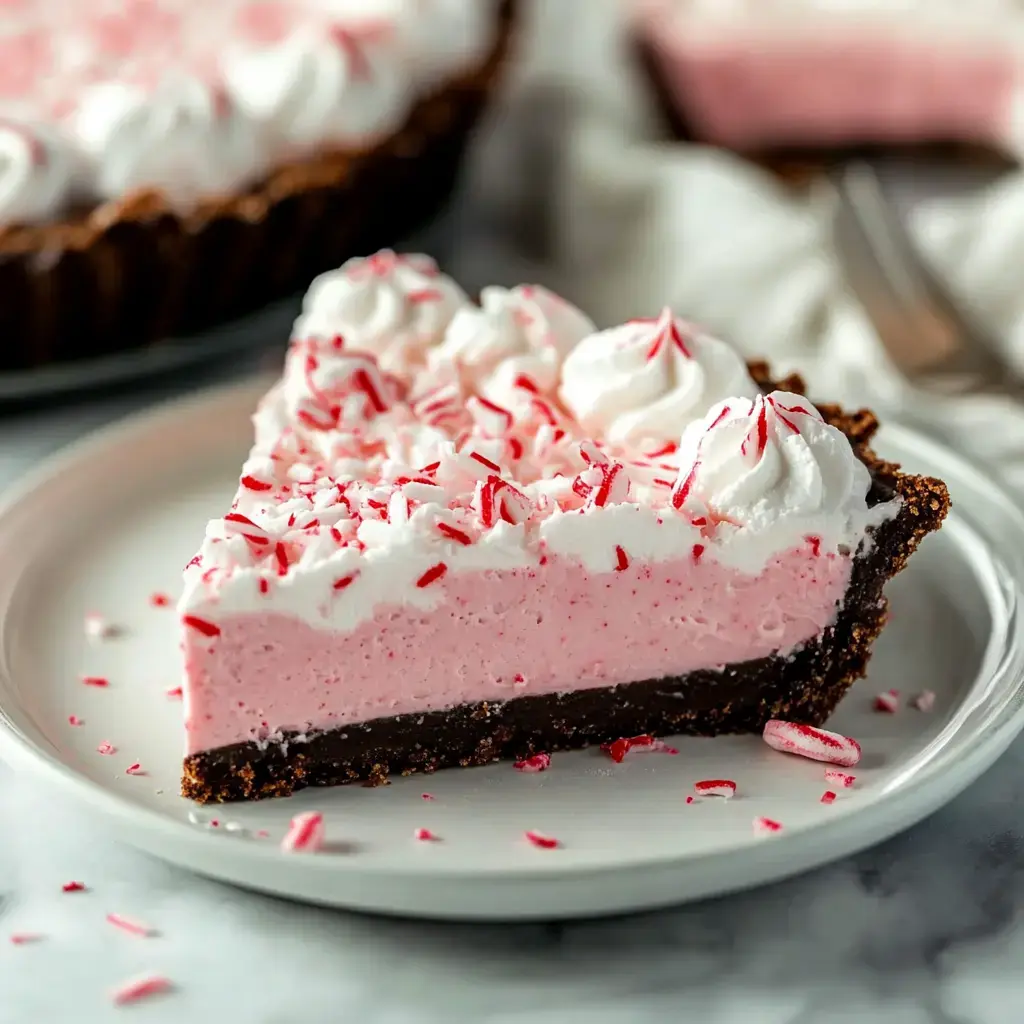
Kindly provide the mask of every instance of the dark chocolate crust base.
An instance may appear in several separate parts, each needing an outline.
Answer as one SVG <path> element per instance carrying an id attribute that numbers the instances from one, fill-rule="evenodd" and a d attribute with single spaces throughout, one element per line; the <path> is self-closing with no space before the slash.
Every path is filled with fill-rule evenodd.
<path id="1" fill-rule="evenodd" d="M 899 494 L 904 500 L 899 514 L 876 530 L 873 546 L 857 559 L 842 611 L 833 625 L 787 658 L 775 656 L 708 671 L 637 682 L 616 687 L 461 706 L 451 710 L 399 716 L 323 732 L 301 742 L 260 747 L 255 743 L 237 744 L 193 755 L 185 759 L 182 794 L 203 803 L 285 796 L 300 788 L 363 781 L 380 785 L 393 773 L 431 772 L 444 767 L 481 765 L 497 760 L 583 747 L 638 734 L 706 736 L 760 731 L 771 717 L 818 725 L 826 721 L 852 684 L 865 674 L 872 647 L 886 620 L 885 584 L 902 569 L 922 539 L 940 526 L 950 506 L 946 488 L 940 481 L 901 474 L 896 466 L 878 460 L 867 446 L 878 425 L 873 415 L 865 410 L 849 416 L 833 406 L 820 407 L 825 418 L 845 432 L 872 473 L 874 484 L 869 500 L 877 504 Z M 751 367 L 762 386 L 771 387 L 765 366 Z M 785 389 L 803 391 L 798 378 L 780 382 Z"/>
<path id="2" fill-rule="evenodd" d="M 358 256 L 392 245 L 435 218 L 453 193 L 468 141 L 497 83 L 513 40 L 518 0 L 502 0 L 494 7 L 501 22 L 496 45 L 484 64 L 420 101 L 396 135 L 366 152 L 329 152 L 280 168 L 248 191 L 207 201 L 187 217 L 176 213 L 158 193 L 140 192 L 59 223 L 0 230 L 0 373 L 104 355 L 194 333 L 230 321 L 304 288 L 314 276 Z"/>
<path id="3" fill-rule="evenodd" d="M 785 146 L 736 151 L 741 155 L 773 172 L 785 181 L 796 186 L 803 185 L 830 167 L 857 159 L 898 158 L 917 158 L 968 165 L 996 173 L 1013 168 L 1015 163 L 1008 155 L 993 147 L 969 143 L 938 139 L 932 141 L 905 145 L 864 143 L 841 146 Z M 712 144 L 696 127 L 669 88 L 660 62 L 653 46 L 644 39 L 637 39 L 634 48 L 637 62 L 644 77 L 650 84 L 660 117 L 668 134 L 677 141 L 708 145 Z"/>

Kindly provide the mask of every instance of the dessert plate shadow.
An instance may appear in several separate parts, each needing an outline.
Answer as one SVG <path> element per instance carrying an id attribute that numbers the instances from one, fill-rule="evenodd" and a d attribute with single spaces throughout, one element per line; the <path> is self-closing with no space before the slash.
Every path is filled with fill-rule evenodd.
<path id="1" fill-rule="evenodd" d="M 400 779 L 385 787 L 306 791 L 290 799 L 199 809 L 178 797 L 182 705 L 166 692 L 180 682 L 175 610 L 150 603 L 153 593 L 177 594 L 181 569 L 197 547 L 207 519 L 227 508 L 250 440 L 249 415 L 269 382 L 260 380 L 188 399 L 126 421 L 79 443 L 37 470 L 0 507 L 0 753 L 18 768 L 49 778 L 93 807 L 124 840 L 175 863 L 235 884 L 302 900 L 383 913 L 455 919 L 532 919 L 597 915 L 669 905 L 776 880 L 859 850 L 915 823 L 965 788 L 995 760 L 1024 725 L 1024 653 L 1020 645 L 1024 521 L 1008 498 L 963 460 L 917 435 L 895 427 L 883 430 L 878 448 L 916 472 L 934 473 L 948 481 L 955 507 L 944 529 L 928 541 L 891 589 L 892 621 L 879 644 L 868 680 L 856 686 L 833 719 L 833 727 L 858 738 L 865 753 L 851 790 L 826 784 L 823 765 L 774 753 L 756 737 L 678 740 L 679 754 L 635 753 L 617 766 L 597 750 L 555 755 L 548 772 L 522 775 L 509 764 Z M 310 808 L 325 812 L 329 848 L 319 855 L 285 855 L 277 847 L 291 815 Z M 734 779 L 736 798 L 686 800 L 697 780 Z M 96 644 L 85 637 L 84 616 L 99 611 L 124 634 Z M 895 715 L 873 711 L 874 695 L 898 687 L 902 705 Z M 527 829 L 559 838 L 556 850 L 536 849 L 523 839 Z M 784 831 L 766 838 L 753 834 L 757 815 L 780 821 Z M 910 708 L 909 699 L 926 688 L 936 693 L 933 711 Z M 439 841 L 417 842 L 412 833 L 429 828 Z M 104 677 L 108 687 L 85 686 L 82 676 Z M 819 802 L 828 788 L 839 792 L 831 806 Z"/>

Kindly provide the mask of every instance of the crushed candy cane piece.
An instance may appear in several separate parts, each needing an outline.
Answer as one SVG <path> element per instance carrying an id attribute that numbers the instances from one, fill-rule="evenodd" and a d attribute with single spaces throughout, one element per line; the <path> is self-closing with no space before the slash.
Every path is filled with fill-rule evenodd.
<path id="1" fill-rule="evenodd" d="M 99 613 L 90 613 L 85 616 L 84 623 L 84 630 L 87 637 L 92 640 L 111 639 L 121 634 L 121 629 L 112 623 Z"/>
<path id="2" fill-rule="evenodd" d="M 74 727 L 81 726 L 85 724 L 83 719 L 76 715 L 72 714 L 68 716 L 68 721 L 69 725 Z"/>
<path id="3" fill-rule="evenodd" d="M 764 835 L 775 834 L 783 830 L 783 825 L 777 821 L 766 817 L 759 817 L 753 819 L 753 829 L 755 834 Z"/>
<path id="4" fill-rule="evenodd" d="M 165 691 L 165 695 L 170 699 L 182 699 L 183 695 L 183 686 L 170 687 Z"/>
<path id="5" fill-rule="evenodd" d="M 64 893 L 86 891 L 86 886 L 79 881 L 69 881 L 62 884 L 62 890 Z"/>
<path id="6" fill-rule="evenodd" d="M 161 592 L 154 592 L 150 597 L 149 601 L 152 607 L 168 607 L 172 602 L 169 596 Z"/>
<path id="7" fill-rule="evenodd" d="M 437 798 L 432 794 L 427 792 L 421 794 L 421 799 L 428 801 L 432 801 Z"/>
<path id="8" fill-rule="evenodd" d="M 893 714 L 897 712 L 899 708 L 899 691 L 895 689 L 891 689 L 880 693 L 875 698 L 873 706 L 876 711 Z"/>
<path id="9" fill-rule="evenodd" d="M 514 768 L 518 771 L 525 773 L 537 773 L 542 772 L 549 768 L 551 763 L 551 758 L 549 754 L 545 753 L 539 753 L 526 759 L 514 762 Z"/>
<path id="10" fill-rule="evenodd" d="M 833 791 L 825 791 L 821 798 L 820 803 L 828 805 L 833 803 L 836 799 L 836 793 Z"/>
<path id="11" fill-rule="evenodd" d="M 692 795 L 688 795 L 685 799 L 685 803 L 688 804 L 693 804 L 694 802 L 694 798 Z"/>
<path id="12" fill-rule="evenodd" d="M 97 747 L 97 752 L 103 755 L 112 755 L 116 753 L 117 748 L 112 745 L 109 741 L 102 741 Z"/>
<path id="13" fill-rule="evenodd" d="M 694 783 L 694 789 L 697 796 L 709 796 L 720 797 L 726 799 L 730 799 L 735 795 L 737 787 L 735 782 L 731 780 L 705 780 Z"/>
<path id="14" fill-rule="evenodd" d="M 140 937 L 151 937 L 157 934 L 155 930 L 144 924 L 119 914 L 112 912 L 106 915 L 106 921 L 113 926 L 130 934 Z"/>
<path id="15" fill-rule="evenodd" d="M 914 708 L 923 712 L 929 712 L 933 710 L 936 700 L 936 696 L 934 692 L 926 689 L 922 691 L 914 697 L 911 703 Z"/>
<path id="16" fill-rule="evenodd" d="M 166 993 L 172 990 L 173 986 L 168 978 L 158 975 L 146 975 L 122 984 L 112 994 L 112 998 L 115 1005 L 127 1005 L 155 995 Z"/>
<path id="17" fill-rule="evenodd" d="M 838 785 L 842 788 L 851 788 L 854 784 L 856 780 L 856 776 L 829 769 L 825 771 L 824 776 L 826 781 L 834 785 Z"/>
<path id="18" fill-rule="evenodd" d="M 106 688 L 110 685 L 109 681 L 106 677 L 96 676 L 87 676 L 82 677 L 81 681 L 84 685 L 99 688 Z"/>
<path id="19" fill-rule="evenodd" d="M 137 762 L 130 765 L 125 771 L 126 775 L 138 776 L 147 774 L 138 762 Z"/>
<path id="20" fill-rule="evenodd" d="M 421 827 L 416 829 L 414 833 L 414 838 L 419 841 L 439 841 L 439 837 L 429 829 Z"/>
<path id="21" fill-rule="evenodd" d="M 558 848 L 560 844 L 559 840 L 541 833 L 531 830 L 527 830 L 524 834 L 527 841 L 532 845 L 538 848 L 548 850 Z"/>
<path id="22" fill-rule="evenodd" d="M 40 933 L 12 933 L 9 938 L 10 943 L 14 945 L 25 945 L 35 943 L 40 941 L 45 937 Z"/>
<path id="23" fill-rule="evenodd" d="M 602 744 L 600 748 L 606 754 L 616 763 L 621 763 L 625 758 L 626 754 L 636 750 L 644 750 L 669 754 L 678 754 L 678 750 L 648 734 L 644 734 L 628 738 L 622 737 L 614 741 Z"/>
<path id="24" fill-rule="evenodd" d="M 322 813 L 310 811 L 298 815 L 291 819 L 288 831 L 281 842 L 281 849 L 286 852 L 293 853 L 316 853 L 322 848 L 324 841 L 324 827 Z"/>
<path id="25" fill-rule="evenodd" d="M 775 750 L 793 754 L 811 759 L 850 767 L 857 764 L 861 757 L 861 746 L 851 738 L 816 727 L 774 719 L 766 723 L 763 733 L 763 740 Z"/>

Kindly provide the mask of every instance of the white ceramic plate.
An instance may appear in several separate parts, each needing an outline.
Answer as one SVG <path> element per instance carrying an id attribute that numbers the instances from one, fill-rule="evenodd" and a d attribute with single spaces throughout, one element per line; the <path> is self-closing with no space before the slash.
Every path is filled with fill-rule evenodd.
<path id="1" fill-rule="evenodd" d="M 823 765 L 773 753 L 757 737 L 680 740 L 680 755 L 636 754 L 617 766 L 596 750 L 556 756 L 549 772 L 525 776 L 506 764 L 395 781 L 390 787 L 307 791 L 293 798 L 203 812 L 217 827 L 190 819 L 191 806 L 177 795 L 181 737 L 180 704 L 164 694 L 180 677 L 175 614 L 148 604 L 154 590 L 176 595 L 181 568 L 197 547 L 206 519 L 225 510 L 250 438 L 249 415 L 266 380 L 185 401 L 106 430 L 41 468 L 0 510 L 0 751 L 20 768 L 47 776 L 87 801 L 128 841 L 162 857 L 227 881 L 305 900 L 389 913 L 470 919 L 581 916 L 667 905 L 773 880 L 855 851 L 911 825 L 970 784 L 1004 749 L 1024 724 L 1019 609 L 1024 522 L 1006 498 L 964 462 L 916 436 L 891 428 L 882 439 L 885 453 L 948 480 L 957 506 L 941 533 L 930 539 L 892 590 L 893 614 L 867 681 L 857 686 L 834 718 L 834 727 L 860 739 L 865 752 L 855 787 L 825 806 Z M 277 843 L 292 813 L 313 807 L 326 813 L 330 851 L 316 857 L 281 854 Z M 894 686 L 908 697 L 927 687 L 938 695 L 930 715 L 905 706 L 894 716 L 872 711 L 872 695 Z M 125 636 L 94 646 L 84 636 L 83 617 L 92 609 L 125 626 Z M 736 799 L 684 802 L 696 780 L 733 778 L 740 788 Z M 554 852 L 533 848 L 522 839 L 526 828 L 553 834 L 564 844 Z M 755 838 L 750 824 L 760 814 L 782 821 L 785 831 L 771 838 Z M 435 831 L 442 841 L 422 844 L 411 837 L 420 825 Z M 83 674 L 109 677 L 108 690 L 84 686 Z M 96 752 L 104 739 L 118 748 L 111 757 Z M 146 775 L 124 774 L 137 761 Z"/>

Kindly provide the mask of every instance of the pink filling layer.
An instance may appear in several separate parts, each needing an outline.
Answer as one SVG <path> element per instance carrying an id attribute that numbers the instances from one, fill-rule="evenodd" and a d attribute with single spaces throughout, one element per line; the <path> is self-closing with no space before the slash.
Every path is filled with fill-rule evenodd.
<path id="1" fill-rule="evenodd" d="M 1018 67 L 1010 52 L 972 42 L 935 44 L 852 34 L 847 30 L 781 40 L 764 40 L 737 33 L 712 40 L 656 39 L 667 82 L 678 104 L 706 139 L 741 149 L 778 145 L 944 141 L 999 143 L 1008 135 Z"/>
<path id="2" fill-rule="evenodd" d="M 458 575 L 434 585 L 443 590 L 443 604 L 427 612 L 401 606 L 381 607 L 373 619 L 346 633 L 327 631 L 279 614 L 241 615 L 218 620 L 222 634 L 211 641 L 191 629 L 186 638 L 186 723 L 189 753 L 253 739 L 283 729 L 323 728 L 476 702 L 608 686 L 680 674 L 788 651 L 820 633 L 834 618 L 849 580 L 850 559 L 818 555 L 807 548 L 786 553 L 755 578 L 730 570 L 709 559 L 642 566 L 595 576 L 574 561 L 553 559 L 537 570 L 495 571 Z"/>

